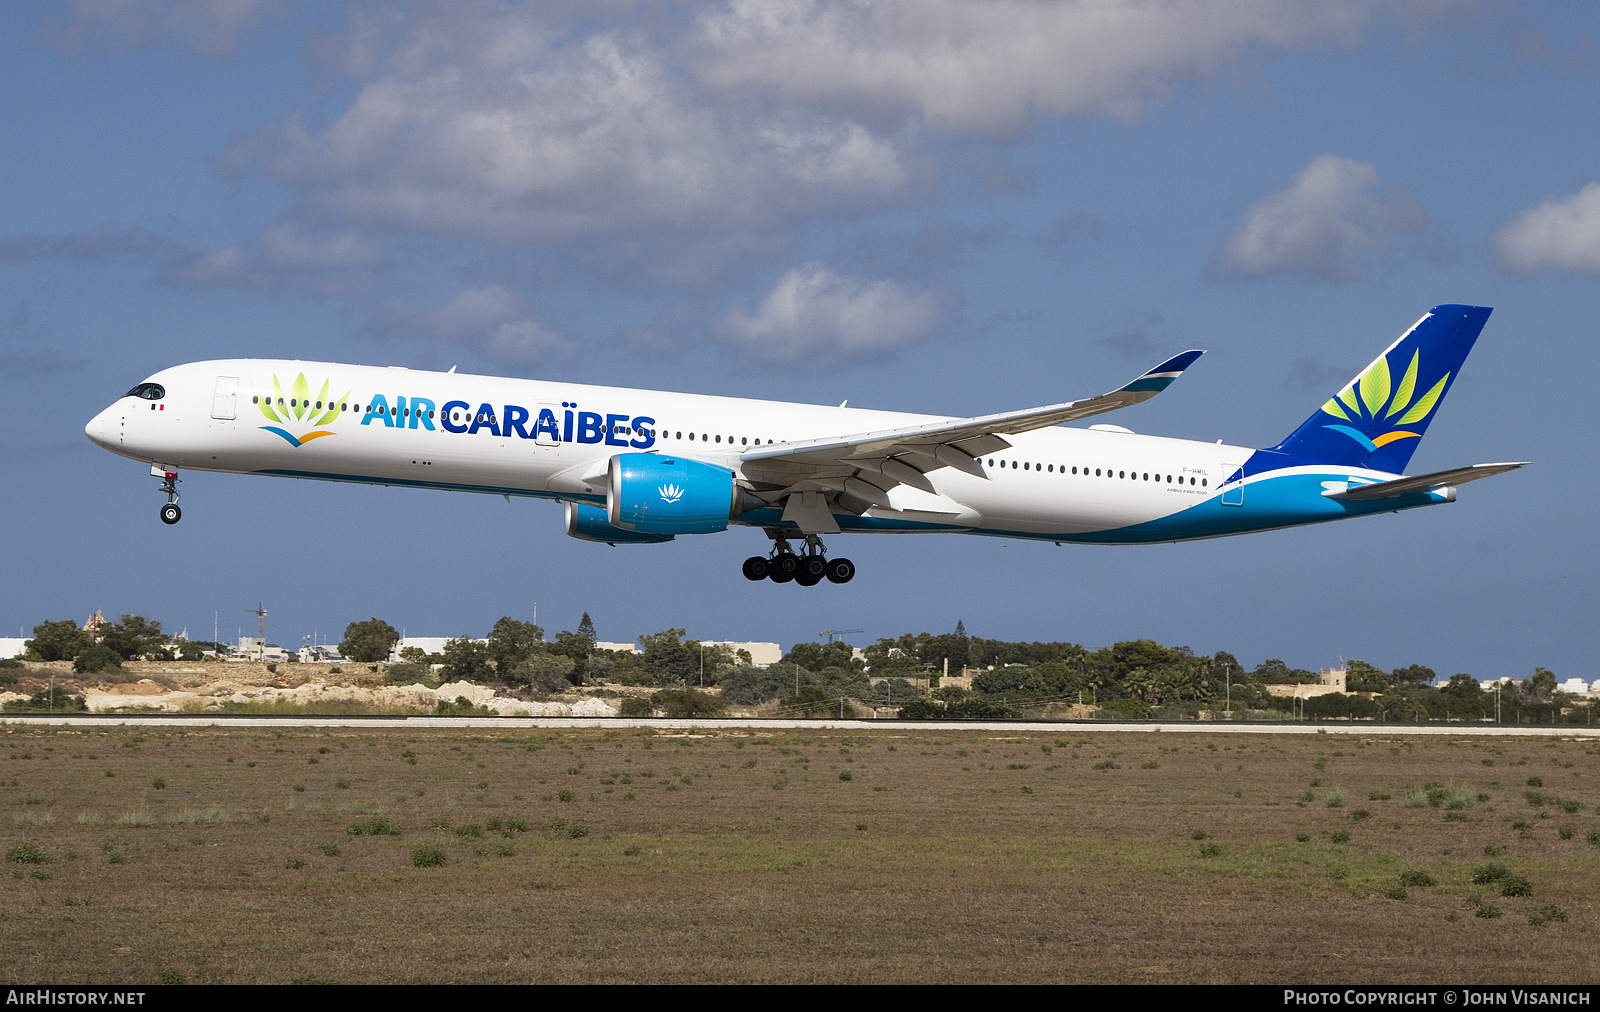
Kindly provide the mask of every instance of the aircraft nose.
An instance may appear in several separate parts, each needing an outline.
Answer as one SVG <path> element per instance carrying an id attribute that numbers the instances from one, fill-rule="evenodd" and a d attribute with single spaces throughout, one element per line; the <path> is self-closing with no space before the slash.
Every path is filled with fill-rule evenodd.
<path id="1" fill-rule="evenodd" d="M 116 405 L 107 407 L 91 419 L 85 426 L 85 434 L 92 442 L 104 448 L 109 448 L 115 441 L 115 421 L 113 417 Z"/>

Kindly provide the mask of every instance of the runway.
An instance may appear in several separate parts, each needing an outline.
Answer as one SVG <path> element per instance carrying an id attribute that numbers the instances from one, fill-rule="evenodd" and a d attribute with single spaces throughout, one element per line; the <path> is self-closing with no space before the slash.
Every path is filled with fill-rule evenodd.
<path id="1" fill-rule="evenodd" d="M 1513 725 L 1474 723 L 1418 724 L 1374 724 L 1350 722 L 1248 722 L 1203 721 L 1144 722 L 1047 720 L 943 721 L 754 719 L 676 720 L 661 718 L 303 716 L 299 715 L 113 714 L 7 714 L 0 725 L 82 729 L 117 726 L 199 729 L 261 729 L 266 726 L 317 729 L 542 730 L 575 729 L 635 730 L 647 728 L 666 733 L 712 733 L 733 731 L 794 730 L 860 732 L 879 731 L 934 733 L 945 731 L 975 731 L 1008 734 L 1073 734 L 1110 732 L 1232 734 L 1314 734 L 1379 736 L 1518 737 L 1600 738 L 1600 725 Z"/>

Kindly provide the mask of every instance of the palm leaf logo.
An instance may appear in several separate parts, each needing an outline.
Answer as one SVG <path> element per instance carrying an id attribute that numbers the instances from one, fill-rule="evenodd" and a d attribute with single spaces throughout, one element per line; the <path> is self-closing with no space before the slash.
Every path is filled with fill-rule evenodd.
<path id="1" fill-rule="evenodd" d="M 1350 424 L 1324 426 L 1351 437 L 1371 451 L 1399 439 L 1420 438 L 1421 434 L 1400 429 L 1424 420 L 1436 406 L 1450 377 L 1448 372 L 1419 398 L 1414 399 L 1420 362 L 1420 352 L 1415 350 L 1397 385 L 1393 381 L 1393 375 L 1387 357 L 1380 358 L 1358 377 L 1322 406 L 1321 411 Z"/>
<path id="2" fill-rule="evenodd" d="M 291 385 L 286 399 L 279 379 L 275 373 L 272 378 L 272 395 L 259 397 L 258 406 L 265 418 L 282 425 L 259 427 L 283 438 L 296 448 L 311 440 L 336 433 L 319 428 L 329 423 L 339 414 L 339 403 L 348 401 L 349 391 L 337 399 L 328 398 L 329 380 L 324 380 L 316 396 L 312 398 L 310 385 L 303 372 L 296 376 Z M 295 429 L 307 428 L 315 430 L 296 435 L 282 426 L 290 426 Z"/>

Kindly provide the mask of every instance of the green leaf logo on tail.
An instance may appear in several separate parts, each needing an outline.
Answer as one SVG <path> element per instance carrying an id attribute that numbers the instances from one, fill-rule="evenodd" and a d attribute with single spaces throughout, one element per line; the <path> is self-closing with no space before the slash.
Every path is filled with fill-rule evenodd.
<path id="1" fill-rule="evenodd" d="M 264 430 L 279 436 L 297 448 L 315 439 L 336 434 L 331 430 L 319 428 L 333 420 L 339 413 L 338 405 L 348 399 L 349 392 L 334 400 L 328 397 L 329 381 L 325 379 L 314 398 L 304 373 L 299 373 L 293 382 L 286 398 L 276 373 L 272 379 L 272 392 L 270 396 L 258 396 L 258 406 L 266 419 L 282 424 L 259 426 Z M 297 435 L 289 430 L 310 429 Z"/>
<path id="2" fill-rule="evenodd" d="M 1321 411 L 1349 424 L 1330 424 L 1323 427 L 1342 433 L 1364 446 L 1369 453 L 1389 443 L 1408 438 L 1419 438 L 1422 434 L 1402 429 L 1425 419 L 1437 404 L 1450 377 L 1448 372 L 1419 398 L 1413 401 L 1420 361 L 1418 350 L 1414 352 L 1398 384 L 1393 383 L 1391 370 L 1387 358 L 1380 358 L 1322 407 Z"/>

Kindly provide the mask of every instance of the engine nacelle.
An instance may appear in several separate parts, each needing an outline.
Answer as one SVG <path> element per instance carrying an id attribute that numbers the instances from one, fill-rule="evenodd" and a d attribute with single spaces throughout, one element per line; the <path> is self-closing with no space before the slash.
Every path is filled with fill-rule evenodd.
<path id="1" fill-rule="evenodd" d="M 687 458 L 654 453 L 626 453 L 612 457 L 608 479 L 607 519 L 612 527 L 645 534 L 696 534 L 721 532 L 743 511 L 767 505 L 738 485 L 731 469 Z"/>
<path id="2" fill-rule="evenodd" d="M 653 534 L 624 530 L 613 526 L 608 522 L 606 510 L 602 507 L 567 501 L 565 505 L 566 534 L 581 540 L 611 544 L 657 544 L 675 540 L 672 534 Z"/>

